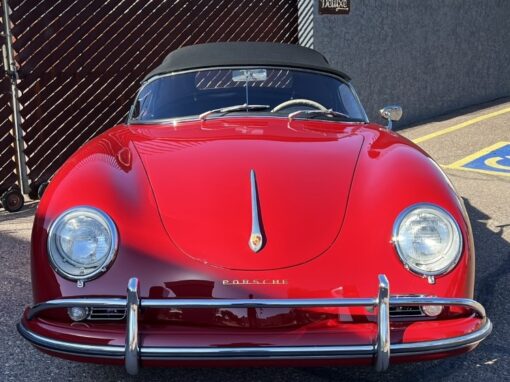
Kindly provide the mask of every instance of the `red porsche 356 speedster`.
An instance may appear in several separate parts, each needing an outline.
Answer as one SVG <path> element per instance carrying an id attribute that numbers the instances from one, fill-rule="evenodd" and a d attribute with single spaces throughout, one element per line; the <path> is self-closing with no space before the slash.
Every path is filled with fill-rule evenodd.
<path id="1" fill-rule="evenodd" d="M 262 43 L 214 43 L 177 49 L 144 79 L 126 122 L 98 136 L 76 152 L 50 182 L 36 212 L 32 242 L 32 277 L 34 305 L 27 308 L 17 328 L 22 336 L 44 352 L 67 359 L 125 364 L 128 373 L 136 373 L 141 365 L 322 364 L 371 364 L 383 371 L 390 363 L 440 358 L 473 350 L 493 329 L 483 307 L 473 299 L 475 259 L 472 234 L 464 205 L 440 167 L 421 149 L 391 130 L 391 121 L 400 119 L 402 111 L 397 105 L 380 110 L 389 126 L 370 124 L 347 75 L 334 69 L 319 52 L 297 46 Z"/>

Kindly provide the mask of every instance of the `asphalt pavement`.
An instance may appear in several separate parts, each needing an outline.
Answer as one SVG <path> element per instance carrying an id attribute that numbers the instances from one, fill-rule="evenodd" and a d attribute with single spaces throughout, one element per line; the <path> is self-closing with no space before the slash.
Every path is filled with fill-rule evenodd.
<path id="1" fill-rule="evenodd" d="M 335 368 L 328 367 L 312 368 L 202 368 L 142 369 L 138 377 L 128 377 L 122 367 L 78 363 L 62 360 L 45 355 L 33 348 L 16 333 L 15 324 L 25 305 L 31 302 L 29 247 L 30 234 L 36 203 L 28 204 L 21 212 L 10 214 L 0 209 L 0 381 L 49 380 L 84 381 L 92 380 L 103 381 L 144 380 L 157 381 L 244 381 L 351 381 L 355 380 L 378 381 L 501 381 L 510 380 L 510 154 L 510 99 L 466 109 L 398 132 L 418 142 L 445 170 L 466 203 L 474 233 L 477 257 L 476 278 L 476 298 L 485 306 L 494 326 L 493 334 L 473 352 L 458 357 L 412 364 L 391 365 L 387 372 L 377 373 L 370 368 L 351 367 Z"/>

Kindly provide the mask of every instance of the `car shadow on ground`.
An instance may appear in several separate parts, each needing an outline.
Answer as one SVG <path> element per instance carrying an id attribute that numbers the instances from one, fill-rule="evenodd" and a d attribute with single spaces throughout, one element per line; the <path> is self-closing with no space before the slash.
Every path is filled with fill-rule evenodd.
<path id="1" fill-rule="evenodd" d="M 3 266 L 0 274 L 4 282 L 0 291 L 6 297 L 1 300 L 2 317 L 0 324 L 0 334 L 4 339 L 0 353 L 6 361 L 0 368 L 6 370 L 0 374 L 0 380 L 23 380 L 28 376 L 42 380 L 53 379 L 79 381 L 91 379 L 102 381 L 118 380 L 183 381 L 267 381 L 332 381 L 349 380 L 378 381 L 436 381 L 440 380 L 457 381 L 483 380 L 488 381 L 501 380 L 510 375 L 510 328 L 507 322 L 507 315 L 510 305 L 505 298 L 506 290 L 510 289 L 510 245 L 501 235 L 503 227 L 488 228 L 487 221 L 491 218 L 465 200 L 473 229 L 477 254 L 477 279 L 475 297 L 485 306 L 494 326 L 493 334 L 472 353 L 443 360 L 409 364 L 391 365 L 389 370 L 383 373 L 377 373 L 370 367 L 320 367 L 298 368 L 294 367 L 228 368 L 144 368 L 137 377 L 128 376 L 122 367 L 76 363 L 50 357 L 35 350 L 19 337 L 15 329 L 15 324 L 24 307 L 31 300 L 28 252 L 28 241 L 15 239 L 0 228 L 0 250 Z M 11 215 L 0 216 L 0 222 L 10 219 Z M 22 252 L 8 254 L 12 248 Z"/>
<path id="2" fill-rule="evenodd" d="M 0 208 L 0 222 L 3 226 L 10 221 L 15 221 L 21 218 L 30 218 L 35 212 L 36 207 L 37 209 L 38 202 L 34 202 L 30 201 L 20 211 L 16 212 L 8 212 L 2 208 Z"/>

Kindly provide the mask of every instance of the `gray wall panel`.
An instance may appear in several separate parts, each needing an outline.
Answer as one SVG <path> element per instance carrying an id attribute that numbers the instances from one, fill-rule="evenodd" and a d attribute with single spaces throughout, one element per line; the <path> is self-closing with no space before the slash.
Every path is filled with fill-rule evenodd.
<path id="1" fill-rule="evenodd" d="M 404 109 L 404 117 L 399 125 L 407 124 L 471 105 L 510 95 L 510 0 L 351 0 L 351 13 L 347 15 L 318 15 L 318 2 L 314 0 L 314 48 L 323 53 L 334 66 L 350 75 L 370 118 L 375 121 L 381 121 L 376 111 L 385 104 L 400 103 Z"/>

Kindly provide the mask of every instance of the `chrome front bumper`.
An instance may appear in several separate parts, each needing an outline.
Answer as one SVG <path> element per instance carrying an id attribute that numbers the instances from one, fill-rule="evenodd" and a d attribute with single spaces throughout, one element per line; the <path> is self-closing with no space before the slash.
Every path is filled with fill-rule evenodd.
<path id="1" fill-rule="evenodd" d="M 124 359 L 127 372 L 134 375 L 138 372 L 140 360 L 192 360 L 231 359 L 249 360 L 258 359 L 300 359 L 375 358 L 375 366 L 378 371 L 387 370 L 391 356 L 408 356 L 451 351 L 478 344 L 492 332 L 492 324 L 486 316 L 483 306 L 475 301 L 461 298 L 402 297 L 389 297 L 389 283 L 385 275 L 379 275 L 379 295 L 375 298 L 308 299 L 139 299 L 139 282 L 137 278 L 131 278 L 128 283 L 127 298 L 81 298 L 53 300 L 30 307 L 28 314 L 29 321 L 41 312 L 49 309 L 79 307 L 120 308 L 127 309 L 126 338 L 125 346 L 108 346 L 81 344 L 60 341 L 41 336 L 31 331 L 20 322 L 17 327 L 20 334 L 34 345 L 51 351 L 85 357 L 109 358 Z M 138 318 L 138 309 L 193 308 L 305 308 L 307 307 L 366 307 L 377 308 L 377 318 L 378 334 L 375 343 L 365 345 L 323 346 L 293 346 L 279 347 L 275 346 L 247 347 L 139 347 Z M 472 310 L 484 323 L 478 330 L 466 335 L 438 340 L 396 344 L 390 344 L 390 306 L 422 306 L 425 305 L 461 306 Z"/>

